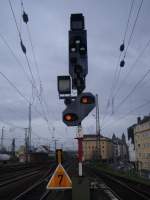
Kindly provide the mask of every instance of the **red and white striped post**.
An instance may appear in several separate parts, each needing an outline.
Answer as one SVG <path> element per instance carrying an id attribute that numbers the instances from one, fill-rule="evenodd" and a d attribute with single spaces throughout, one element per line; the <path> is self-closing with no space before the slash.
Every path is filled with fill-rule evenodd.
<path id="1" fill-rule="evenodd" d="M 82 176 L 83 174 L 82 166 L 83 154 L 83 137 L 82 128 L 80 124 L 78 127 L 77 138 L 76 138 L 78 141 L 78 172 L 79 176 Z"/>

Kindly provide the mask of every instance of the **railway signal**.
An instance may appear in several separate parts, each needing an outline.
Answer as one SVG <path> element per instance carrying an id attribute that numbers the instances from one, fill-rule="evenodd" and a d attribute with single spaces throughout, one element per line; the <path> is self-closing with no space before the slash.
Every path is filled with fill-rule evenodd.
<path id="1" fill-rule="evenodd" d="M 77 89 L 80 94 L 85 88 L 85 78 L 88 72 L 87 52 L 87 36 L 86 31 L 84 28 L 84 16 L 81 14 L 73 14 L 72 13 L 70 22 L 69 41 L 69 73 L 72 78 L 72 89 Z"/>
<path id="2" fill-rule="evenodd" d="M 92 93 L 86 92 L 87 93 L 82 93 L 78 96 L 77 97 L 72 103 L 67 106 L 67 107 L 63 112 L 63 122 L 68 126 L 78 126 L 87 115 L 94 109 L 95 105 L 95 97 Z"/>

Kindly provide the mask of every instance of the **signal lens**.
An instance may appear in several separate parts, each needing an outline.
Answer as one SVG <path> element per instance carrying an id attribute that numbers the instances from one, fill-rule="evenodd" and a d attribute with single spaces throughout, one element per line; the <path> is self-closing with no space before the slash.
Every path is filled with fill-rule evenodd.
<path id="1" fill-rule="evenodd" d="M 82 103 L 87 104 L 88 102 L 88 98 L 87 97 L 83 97 L 82 99 Z"/>
<path id="2" fill-rule="evenodd" d="M 89 96 L 83 96 L 80 101 L 82 104 L 91 104 L 95 103 L 95 99 L 93 97 Z"/>
<path id="3" fill-rule="evenodd" d="M 64 120 L 67 121 L 71 121 L 69 122 L 73 121 L 76 121 L 78 118 L 76 114 L 70 113 L 66 113 L 68 114 L 64 115 Z"/>

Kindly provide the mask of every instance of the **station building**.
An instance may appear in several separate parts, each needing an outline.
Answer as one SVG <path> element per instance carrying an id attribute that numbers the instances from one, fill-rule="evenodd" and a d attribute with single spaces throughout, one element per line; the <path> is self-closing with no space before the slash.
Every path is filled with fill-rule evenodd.
<path id="1" fill-rule="evenodd" d="M 83 159 L 86 160 L 90 160 L 94 159 L 98 157 L 105 162 L 110 162 L 112 159 L 112 154 L 113 156 L 112 149 L 112 143 L 111 139 L 110 139 L 106 137 L 100 136 L 100 138 L 98 142 L 97 139 L 97 135 L 92 134 L 88 134 L 83 136 Z"/>

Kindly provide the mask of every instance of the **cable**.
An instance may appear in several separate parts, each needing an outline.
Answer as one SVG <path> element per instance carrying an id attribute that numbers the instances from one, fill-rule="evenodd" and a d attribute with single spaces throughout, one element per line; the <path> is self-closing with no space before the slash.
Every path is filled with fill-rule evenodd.
<path id="1" fill-rule="evenodd" d="M 32 78 L 32 81 L 33 89 L 34 87 L 37 94 L 38 99 L 39 99 L 41 105 L 41 98 L 40 100 L 39 95 L 38 89 L 37 89 L 35 80 L 32 72 L 29 60 L 26 53 L 26 48 L 24 44 L 23 43 L 20 31 L 19 30 L 19 29 L 15 15 L 15 14 L 12 7 L 11 1 L 9 0 L 9 3 L 13 16 L 17 29 L 19 36 L 20 40 L 20 44 L 23 52 L 25 56 L 29 70 Z M 43 112 L 45 121 L 48 123 L 48 120 L 46 115 L 45 117 L 45 111 L 41 111 Z M 49 128 L 47 129 L 50 129 L 49 124 L 48 125 Z M 40 106 L 42 106 L 43 109 L 43 105 Z"/>
<path id="2" fill-rule="evenodd" d="M 11 0 L 7 0 L 9 1 L 9 3 L 11 10 L 15 23 L 17 30 L 18 31 L 20 40 L 21 40 L 21 35 L 18 25 L 15 15 L 11 2 Z"/>
<path id="3" fill-rule="evenodd" d="M 123 39 L 123 43 L 125 43 L 125 41 L 128 29 L 129 25 L 130 19 L 132 15 L 134 5 L 134 1 L 136 0 L 132 0 L 131 3 L 130 9 L 127 22 L 125 30 Z"/>
<path id="4" fill-rule="evenodd" d="M 133 36 L 136 24 L 138 20 L 139 16 L 143 3 L 144 0 L 141 0 L 140 6 L 139 6 L 137 14 L 134 22 L 130 36 L 128 42 L 127 47 L 124 53 L 124 55 L 123 62 L 125 58 L 126 57 L 129 46 L 131 43 Z M 125 31 L 123 43 L 124 43 L 125 38 L 127 33 L 127 29 L 129 25 L 129 23 L 132 13 L 134 4 L 134 0 L 131 2 L 131 6 L 128 19 L 127 22 L 126 28 Z M 114 96 L 116 96 L 112 94 L 111 97 L 112 95 L 112 103 L 114 100 Z M 119 70 L 118 79 L 119 81 L 120 72 Z M 104 117 L 104 119 L 106 118 L 107 114 L 107 112 Z M 112 106 L 112 111 L 114 110 L 113 107 L 113 103 Z M 115 87 L 113 91 L 115 91 L 116 87 Z M 113 115 L 113 112 L 112 113 Z"/>
<path id="5" fill-rule="evenodd" d="M 130 67 L 130 69 L 122 81 L 120 86 L 116 91 L 113 97 L 116 98 L 117 94 L 120 90 L 122 86 L 125 81 L 130 75 L 133 70 L 137 65 L 136 66 L 137 63 L 141 58 L 145 52 L 148 47 L 149 47 L 150 43 L 150 38 L 142 50 L 139 54 L 134 62 Z"/>
<path id="6" fill-rule="evenodd" d="M 148 76 L 150 72 L 150 68 L 144 75 L 136 84 L 124 99 L 116 106 L 117 108 L 117 109 L 122 106 L 125 102 L 133 93 L 136 89 L 146 77 L 147 76 Z"/>
<path id="7" fill-rule="evenodd" d="M 120 121 L 124 119 L 130 115 L 128 114 L 131 114 L 135 111 L 144 107 L 145 107 L 145 106 L 150 104 L 150 100 L 145 103 L 138 106 L 131 110 L 127 113 L 125 114 L 127 115 L 123 116 L 119 119 L 118 119 L 116 124 Z M 105 128 L 112 124 L 112 122 L 109 123 L 102 127 L 103 130 Z M 114 124 L 114 121 L 113 123 Z"/>
<path id="8" fill-rule="evenodd" d="M 20 0 L 22 8 L 22 12 L 23 22 L 26 24 L 27 28 L 28 36 L 31 47 L 33 58 L 34 62 L 38 77 L 40 89 L 40 91 L 39 95 L 37 94 L 39 102 L 40 102 L 43 112 L 43 114 L 44 114 L 47 121 L 49 121 L 47 115 L 48 117 L 48 107 L 43 94 L 43 102 L 45 106 L 45 107 L 43 106 L 42 101 L 42 88 L 43 90 L 42 82 L 40 76 L 38 64 L 36 58 L 34 49 L 31 35 L 28 23 L 29 21 L 29 19 L 27 13 L 25 11 L 24 5 L 22 0 Z M 44 90 L 43 91 L 44 93 Z"/>
<path id="9" fill-rule="evenodd" d="M 114 112 L 110 114 L 111 117 L 113 114 L 117 112 L 116 111 L 120 110 L 119 109 L 126 101 L 133 93 L 136 89 L 142 82 L 149 74 L 150 72 L 150 68 L 144 75 L 135 85 L 128 94 L 116 107 L 117 109 L 116 108 L 115 112 L 114 111 L 113 111 Z"/>
<path id="10" fill-rule="evenodd" d="M 24 69 L 23 65 L 22 64 L 17 57 L 11 48 L 6 40 L 2 35 L 1 33 L 0 36 L 2 40 L 7 47 L 8 48 L 15 59 L 19 66 L 22 66 L 23 72 L 25 73 L 28 80 L 31 84 L 34 88 L 34 86 L 32 82 L 28 76 L 28 75 Z M 1 72 L 0 72 L 3 77 L 9 82 L 11 86 L 13 86 L 15 90 L 17 90 L 18 93 L 19 91 L 19 96 L 21 92 L 20 91 L 6 76 Z M 26 98 L 23 94 L 21 96 Z M 39 111 L 38 112 L 39 114 Z M 40 114 L 41 116 L 41 113 Z"/>
<path id="11" fill-rule="evenodd" d="M 6 80 L 8 81 L 8 82 L 16 91 L 27 103 L 31 103 L 30 102 L 27 98 L 27 97 L 23 95 L 21 91 L 13 84 L 13 82 L 8 79 L 5 74 L 0 71 L 0 75 Z"/>
<path id="12" fill-rule="evenodd" d="M 0 75 L 6 80 L 7 80 L 11 87 L 15 89 L 16 91 L 28 104 L 31 103 L 27 98 L 24 94 L 23 96 L 23 93 L 15 86 L 13 82 L 8 79 L 5 74 L 0 71 Z M 40 115 L 47 123 L 47 119 L 41 115 L 43 114 L 40 113 L 40 110 L 39 112 L 35 106 L 34 107 L 35 111 L 39 114 L 40 114 Z"/>
<path id="13" fill-rule="evenodd" d="M 102 121 L 104 121 L 107 115 L 107 111 L 109 107 L 111 98 L 113 102 L 113 94 L 117 86 L 117 84 L 119 80 L 120 77 L 121 67 L 118 72 L 118 68 L 120 60 L 122 53 L 123 49 L 124 51 L 124 47 L 123 47 L 122 51 L 120 48 L 120 52 L 117 62 L 115 69 L 114 77 L 112 85 L 110 92 L 110 94 L 107 101 L 105 113 L 106 113 L 103 118 Z M 124 46 L 124 45 L 128 29 L 131 16 L 133 11 L 134 3 L 135 0 L 132 0 L 131 3 L 131 4 L 128 17 L 124 33 L 123 40 L 123 44 L 122 42 L 123 46 Z M 113 104 L 112 106 L 112 112 L 113 110 Z"/>
<path id="14" fill-rule="evenodd" d="M 32 82 L 29 77 L 27 72 L 25 71 L 24 67 L 18 58 L 15 54 L 11 47 L 10 46 L 7 41 L 1 33 L 0 32 L 0 37 L 3 42 L 7 47 L 12 55 L 16 61 L 19 67 L 20 65 L 21 67 L 21 68 L 25 74 L 28 81 L 32 84 Z"/>
<path id="15" fill-rule="evenodd" d="M 23 127 L 15 125 L 13 123 L 3 120 L 0 116 L 0 121 L 7 125 L 8 125 L 12 127 L 22 129 Z"/>
<path id="16" fill-rule="evenodd" d="M 33 87 L 34 88 L 37 90 L 38 93 L 38 89 L 37 89 L 35 80 L 32 72 L 28 57 L 26 53 L 26 48 L 23 42 L 19 28 L 16 18 L 13 8 L 11 2 L 11 0 L 7 0 L 9 1 L 9 3 L 13 17 L 13 18 L 15 22 L 16 27 L 19 35 L 21 48 L 25 56 L 27 63 L 29 71 L 31 75 Z"/>
<path id="17" fill-rule="evenodd" d="M 133 36 L 135 27 L 138 20 L 139 16 L 143 3 L 144 0 L 141 0 L 141 2 L 136 16 L 132 29 L 128 42 L 124 55 L 124 60 L 127 54 L 128 49 L 131 43 Z"/>

